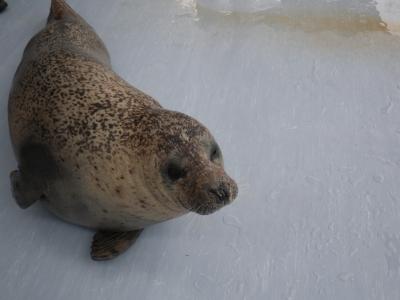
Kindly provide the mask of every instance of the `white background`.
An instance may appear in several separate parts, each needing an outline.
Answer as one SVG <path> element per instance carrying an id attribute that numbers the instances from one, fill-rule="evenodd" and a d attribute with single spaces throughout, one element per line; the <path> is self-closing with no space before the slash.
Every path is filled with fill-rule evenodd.
<path id="1" fill-rule="evenodd" d="M 9 173 L 16 165 L 8 137 L 7 110 L 8 92 L 24 47 L 32 35 L 44 26 L 49 6 L 49 0 L 14 0 L 0 20 L 0 299 L 77 299 L 206 300 L 239 299 L 343 299 L 400 299 L 400 41 L 396 34 L 399 7 L 395 1 L 346 1 L 318 0 L 219 1 L 201 0 L 198 7 L 192 0 L 114 0 L 69 0 L 70 4 L 94 26 L 109 48 L 115 70 L 131 83 L 156 98 L 167 108 L 182 111 L 197 118 L 209 127 L 220 143 L 228 172 L 237 180 L 240 191 L 237 201 L 215 214 L 203 217 L 192 214 L 146 229 L 135 245 L 125 254 L 114 261 L 92 262 L 89 253 L 92 231 L 58 221 L 38 204 L 26 210 L 19 209 L 10 195 Z"/>

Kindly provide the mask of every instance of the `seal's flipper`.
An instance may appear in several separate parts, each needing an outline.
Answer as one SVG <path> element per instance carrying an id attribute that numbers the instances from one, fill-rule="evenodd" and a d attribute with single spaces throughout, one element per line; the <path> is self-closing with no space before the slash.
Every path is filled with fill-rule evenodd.
<path id="1" fill-rule="evenodd" d="M 26 190 L 25 190 L 21 179 L 20 172 L 16 170 L 14 170 L 10 175 L 11 184 L 12 188 L 12 193 L 15 200 L 20 208 L 25 209 L 27 208 L 37 201 L 40 197 L 37 197 L 37 193 L 33 193 Z"/>
<path id="2" fill-rule="evenodd" d="M 7 7 L 8 6 L 7 2 L 3 1 L 5 0 L 0 0 L 0 13 L 4 11 Z"/>
<path id="3" fill-rule="evenodd" d="M 86 58 L 89 57 L 94 58 L 106 66 L 110 66 L 110 58 L 107 50 L 103 42 L 90 25 L 72 8 L 67 4 L 65 0 L 51 0 L 51 6 L 49 15 L 47 21 L 48 26 L 52 26 L 52 30 L 45 30 L 35 37 L 39 46 L 39 50 L 45 48 L 52 55 L 55 50 L 67 45 L 67 52 L 70 51 L 83 54 Z M 31 46 L 32 51 L 37 48 Z"/>
<path id="4" fill-rule="evenodd" d="M 83 21 L 82 17 L 73 10 L 65 1 L 66 0 L 52 0 L 51 2 L 51 6 L 49 15 L 47 21 L 48 23 L 54 20 L 60 20 L 68 18 L 77 19 L 81 21 Z"/>
<path id="5" fill-rule="evenodd" d="M 100 261 L 109 260 L 116 257 L 127 250 L 136 240 L 143 230 L 144 229 L 132 231 L 123 232 L 107 231 L 99 231 L 94 235 L 91 248 L 91 256 L 93 260 Z"/>

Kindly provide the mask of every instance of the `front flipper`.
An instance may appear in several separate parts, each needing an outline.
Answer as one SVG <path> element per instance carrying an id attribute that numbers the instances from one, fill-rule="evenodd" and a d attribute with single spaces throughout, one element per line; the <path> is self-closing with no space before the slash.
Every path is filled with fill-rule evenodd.
<path id="1" fill-rule="evenodd" d="M 144 229 L 132 231 L 123 232 L 109 231 L 99 231 L 94 235 L 91 248 L 91 256 L 93 260 L 100 261 L 108 260 L 112 259 L 116 257 L 127 250 L 136 240 L 143 230 Z"/>
<path id="2" fill-rule="evenodd" d="M 7 7 L 8 6 L 7 2 L 3 1 L 5 0 L 0 0 L 0 13 L 4 11 Z"/>
<path id="3" fill-rule="evenodd" d="M 41 198 L 41 193 L 31 188 L 25 184 L 24 183 L 21 177 L 21 175 L 19 171 L 15 170 L 16 171 L 11 172 L 10 177 L 12 192 L 14 198 L 16 202 L 20 208 L 25 209 L 32 205 L 34 203 Z"/>

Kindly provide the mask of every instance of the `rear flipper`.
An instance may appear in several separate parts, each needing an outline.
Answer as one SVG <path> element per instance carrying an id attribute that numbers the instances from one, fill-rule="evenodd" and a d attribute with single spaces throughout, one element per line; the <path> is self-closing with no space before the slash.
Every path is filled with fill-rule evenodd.
<path id="1" fill-rule="evenodd" d="M 25 209 L 32 205 L 34 203 L 42 197 L 43 197 L 43 194 L 39 191 L 34 190 L 28 187 L 30 185 L 24 184 L 24 183 L 21 177 L 20 171 L 14 170 L 10 175 L 11 184 L 12 188 L 12 192 L 13 196 L 20 208 Z"/>
<path id="2" fill-rule="evenodd" d="M 48 22 L 54 21 L 55 20 L 59 20 L 67 18 L 81 21 L 86 23 L 79 14 L 76 13 L 65 1 L 66 0 L 51 0 L 51 5 L 50 12 L 48 18 Z"/>
<path id="3" fill-rule="evenodd" d="M 48 24 L 58 23 L 63 24 L 68 23 L 68 26 L 60 25 L 62 26 L 55 26 L 51 32 L 47 31 L 46 34 L 52 34 L 52 35 L 61 37 L 63 43 L 68 44 L 76 50 L 97 59 L 104 65 L 110 66 L 110 56 L 103 42 L 90 25 L 76 12 L 67 4 L 65 0 L 51 0 L 51 6 L 48 18 Z M 49 41 L 54 39 L 46 36 L 42 38 L 41 43 L 48 45 Z M 50 42 L 50 48 L 55 46 Z M 56 39 L 58 45 L 58 39 Z"/>
<path id="4" fill-rule="evenodd" d="M 123 232 L 107 231 L 99 231 L 94 235 L 91 248 L 91 256 L 93 260 L 100 261 L 108 260 L 112 259 L 116 257 L 127 250 L 136 240 L 143 230 L 144 229 L 132 231 Z"/>

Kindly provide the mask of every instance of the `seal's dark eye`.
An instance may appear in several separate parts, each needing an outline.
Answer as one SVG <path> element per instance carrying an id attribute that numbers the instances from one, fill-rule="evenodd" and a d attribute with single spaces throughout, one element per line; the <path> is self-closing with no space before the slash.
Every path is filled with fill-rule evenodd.
<path id="1" fill-rule="evenodd" d="M 184 169 L 177 163 L 176 162 L 172 162 L 167 165 L 166 172 L 167 177 L 172 181 L 176 181 L 181 178 L 185 177 L 186 173 Z"/>
<path id="2" fill-rule="evenodd" d="M 220 158 L 220 150 L 217 144 L 214 144 L 211 149 L 210 156 L 210 160 L 213 161 L 214 161 Z"/>

